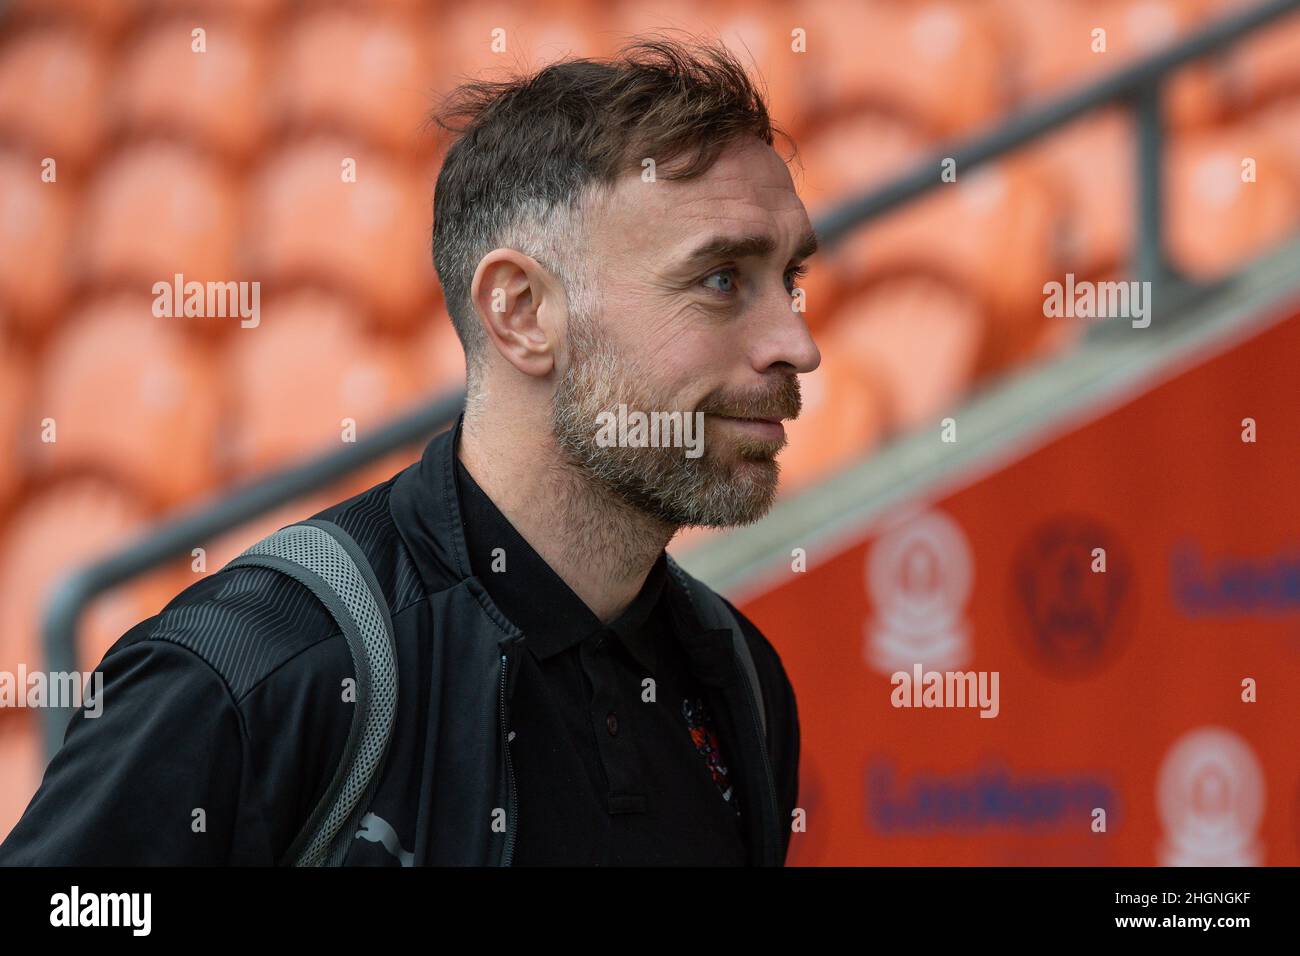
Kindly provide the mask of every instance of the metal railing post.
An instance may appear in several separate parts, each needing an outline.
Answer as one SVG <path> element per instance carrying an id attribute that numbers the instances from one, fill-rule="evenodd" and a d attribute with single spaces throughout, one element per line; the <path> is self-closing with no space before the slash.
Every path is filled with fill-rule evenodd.
<path id="1" fill-rule="evenodd" d="M 1164 138 L 1162 104 L 1161 100 L 1164 84 L 1158 78 L 1139 87 L 1132 99 L 1136 137 L 1137 207 L 1133 266 L 1136 279 L 1150 281 L 1152 290 L 1167 288 L 1178 277 L 1168 258 L 1164 233 Z"/>

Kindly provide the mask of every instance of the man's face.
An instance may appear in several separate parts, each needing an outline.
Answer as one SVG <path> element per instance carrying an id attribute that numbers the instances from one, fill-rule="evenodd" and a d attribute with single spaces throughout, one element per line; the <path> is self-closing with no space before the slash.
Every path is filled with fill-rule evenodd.
<path id="1" fill-rule="evenodd" d="M 692 180 L 645 182 L 639 173 L 626 175 L 587 220 L 590 248 L 596 260 L 588 264 L 598 305 L 595 315 L 582 315 L 580 303 L 571 304 L 563 361 L 553 402 L 552 424 L 558 445 L 574 466 L 636 508 L 670 525 L 728 526 L 753 522 L 766 513 L 775 497 L 778 475 L 776 456 L 787 441 L 780 420 L 796 418 L 801 408 L 797 374 L 813 371 L 821 359 L 800 312 L 792 308 L 796 266 L 811 252 L 812 227 L 783 161 L 772 148 L 756 140 L 731 145 L 708 172 Z M 603 412 L 617 414 L 622 404 L 628 412 L 679 412 L 693 424 L 703 412 L 702 454 L 691 458 L 686 447 L 622 447 L 598 441 Z"/>

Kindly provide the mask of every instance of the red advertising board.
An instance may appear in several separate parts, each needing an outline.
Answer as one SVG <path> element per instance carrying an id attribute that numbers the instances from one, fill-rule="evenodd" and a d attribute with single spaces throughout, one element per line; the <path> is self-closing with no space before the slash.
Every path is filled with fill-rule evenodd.
<path id="1" fill-rule="evenodd" d="M 791 847 L 791 865 L 1300 865 L 1300 465 L 1300 319 L 1297 315 L 1197 361 L 1080 424 L 1078 420 L 1014 461 L 933 498 L 894 509 L 827 554 L 810 549 L 807 571 L 790 573 L 741 605 L 780 651 L 797 693 L 802 735 L 800 804 L 807 816 Z"/>

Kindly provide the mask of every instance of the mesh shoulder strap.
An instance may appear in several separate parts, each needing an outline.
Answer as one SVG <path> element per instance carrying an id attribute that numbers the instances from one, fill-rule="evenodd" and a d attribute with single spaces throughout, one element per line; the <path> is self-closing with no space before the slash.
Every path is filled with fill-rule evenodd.
<path id="1" fill-rule="evenodd" d="M 767 746 L 767 719 L 762 690 L 752 656 L 739 622 L 729 608 L 715 592 L 683 570 L 670 555 L 666 555 L 669 569 L 678 582 L 687 592 L 699 618 L 706 627 L 713 629 L 727 629 L 731 631 L 736 655 L 747 678 L 760 720 L 764 745 Z"/>
<path id="2" fill-rule="evenodd" d="M 397 704 L 396 652 L 390 613 L 376 578 L 362 550 L 342 528 L 325 520 L 311 519 L 281 529 L 248 548 L 226 566 L 260 566 L 286 574 L 308 587 L 329 611 L 346 639 L 354 667 L 356 682 L 356 701 L 348 741 L 330 784 L 281 862 L 301 866 L 339 866 L 348 849 L 357 816 L 364 808 L 363 800 L 373 793 L 391 736 Z M 343 688 L 324 688 L 330 693 L 341 693 Z"/>

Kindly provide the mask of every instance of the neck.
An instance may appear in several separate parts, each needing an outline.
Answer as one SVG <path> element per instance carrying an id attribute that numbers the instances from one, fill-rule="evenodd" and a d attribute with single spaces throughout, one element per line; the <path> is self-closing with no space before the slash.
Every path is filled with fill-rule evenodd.
<path id="1" fill-rule="evenodd" d="M 497 420 L 482 411 L 464 419 L 457 454 L 466 469 L 515 529 L 603 623 L 611 622 L 628 606 L 644 584 L 647 574 L 677 529 L 636 510 L 603 487 L 596 487 L 564 460 L 548 428 Z"/>

